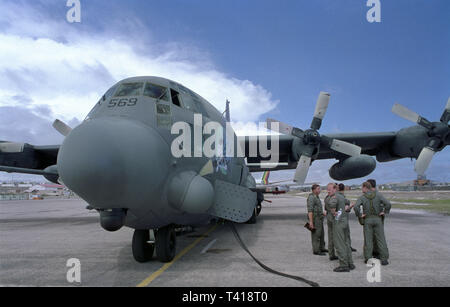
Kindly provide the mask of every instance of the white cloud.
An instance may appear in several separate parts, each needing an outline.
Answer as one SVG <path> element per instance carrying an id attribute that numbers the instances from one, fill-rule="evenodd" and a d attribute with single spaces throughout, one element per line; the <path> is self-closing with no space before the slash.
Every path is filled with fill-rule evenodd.
<path id="1" fill-rule="evenodd" d="M 111 32 L 102 31 L 97 33 L 66 23 L 63 16 L 59 19 L 52 19 L 42 8 L 42 1 L 1 1 L 0 9 L 0 140 L 22 141 L 41 144 L 58 143 L 61 138 L 51 127 L 51 121 L 57 117 L 74 124 L 83 119 L 102 94 L 115 82 L 126 77 L 141 75 L 157 75 L 175 80 L 190 88 L 211 102 L 220 110 L 225 109 L 225 100 L 230 99 L 234 128 L 239 135 L 254 135 L 263 133 L 253 122 L 260 120 L 263 114 L 274 109 L 279 101 L 273 99 L 269 91 L 250 81 L 236 79 L 216 69 L 206 50 L 199 50 L 192 46 L 174 42 L 162 45 L 152 42 L 152 33 L 145 29 L 139 21 L 127 26 L 110 24 Z M 406 160 L 383 164 L 379 163 L 376 171 L 371 176 L 383 182 L 414 178 L 413 165 Z M 449 181 L 448 150 L 436 157 L 430 167 L 431 179 Z M 328 168 L 337 161 L 315 161 L 306 181 L 329 183 Z M 281 178 L 293 178 L 293 171 L 278 172 Z M 116 29 L 133 29 L 122 33 Z M 341 89 L 327 86 L 334 92 Z"/>
<path id="2" fill-rule="evenodd" d="M 164 48 L 151 43 L 146 47 L 135 43 L 135 37 L 124 38 L 125 35 L 115 37 L 104 33 L 99 33 L 76 31 L 62 19 L 58 21 L 49 19 L 44 12 L 38 11 L 33 7 L 6 2 L 0 6 L 0 10 L 5 13 L 0 19 L 1 28 L 0 33 L 0 106 L 12 106 L 34 108 L 38 105 L 48 106 L 54 116 L 68 121 L 75 117 L 80 120 L 84 118 L 103 93 L 116 82 L 126 77 L 146 75 L 162 76 L 179 82 L 190 88 L 208 100 L 220 110 L 225 109 L 225 100 L 229 99 L 232 103 L 233 120 L 246 122 L 258 120 L 261 115 L 273 109 L 278 102 L 272 99 L 270 92 L 248 80 L 239 80 L 216 69 L 204 52 L 188 46 L 183 46 L 178 43 L 167 44 Z M 27 104 L 14 99 L 17 95 L 27 97 Z"/>

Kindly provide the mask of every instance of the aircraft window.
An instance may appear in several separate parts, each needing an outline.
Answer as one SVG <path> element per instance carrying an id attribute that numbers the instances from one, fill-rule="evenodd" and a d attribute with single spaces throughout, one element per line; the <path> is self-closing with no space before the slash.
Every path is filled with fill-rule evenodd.
<path id="1" fill-rule="evenodd" d="M 115 95 L 115 97 L 134 96 L 140 96 L 142 92 L 143 83 L 141 82 L 137 83 L 125 83 L 121 84 L 118 90 Z"/>
<path id="2" fill-rule="evenodd" d="M 114 93 L 118 86 L 116 85 L 112 87 L 100 98 L 100 99 L 96 105 L 94 107 L 89 113 L 85 119 L 85 121 L 90 119 L 92 116 L 96 114 L 102 104 L 107 100 L 112 97 Z"/>
<path id="3" fill-rule="evenodd" d="M 99 102 L 100 105 L 103 101 L 105 101 L 110 98 L 111 98 L 117 88 L 117 84 L 116 86 L 111 87 L 102 97 Z"/>
<path id="4" fill-rule="evenodd" d="M 144 96 L 147 96 L 152 98 L 161 99 L 167 101 L 168 101 L 168 99 L 167 88 L 157 85 L 150 83 L 146 83 L 146 85 L 144 91 Z"/>
<path id="5" fill-rule="evenodd" d="M 180 94 L 176 91 L 172 89 L 171 88 L 171 92 L 172 100 L 173 104 L 178 106 L 181 107 L 180 96 Z"/>

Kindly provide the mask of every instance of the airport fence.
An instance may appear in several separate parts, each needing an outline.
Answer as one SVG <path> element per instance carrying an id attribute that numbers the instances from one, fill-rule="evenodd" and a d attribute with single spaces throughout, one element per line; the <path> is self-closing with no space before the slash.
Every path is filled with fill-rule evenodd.
<path id="1" fill-rule="evenodd" d="M 28 194 L 0 194 L 0 201 L 6 201 L 23 200 L 29 200 L 30 198 Z"/>

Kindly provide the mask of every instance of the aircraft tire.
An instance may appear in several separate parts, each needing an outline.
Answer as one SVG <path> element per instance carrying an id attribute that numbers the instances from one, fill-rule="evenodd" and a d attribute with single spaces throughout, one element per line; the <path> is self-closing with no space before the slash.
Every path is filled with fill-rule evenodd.
<path id="1" fill-rule="evenodd" d="M 176 254 L 176 236 L 174 228 L 171 226 L 168 226 L 161 228 L 156 231 L 156 251 L 157 259 L 162 262 L 169 262 L 173 260 Z"/>
<path id="2" fill-rule="evenodd" d="M 140 263 L 144 263 L 149 261 L 152 259 L 154 251 L 154 244 L 148 243 L 150 236 L 149 230 L 135 230 L 133 235 L 132 244 L 132 248 L 133 256 L 136 261 Z"/>
<path id="3" fill-rule="evenodd" d="M 264 194 L 260 192 L 257 192 L 257 205 L 256 207 L 257 211 L 257 215 L 258 217 L 262 209 L 262 203 L 264 200 Z"/>
<path id="4" fill-rule="evenodd" d="M 257 203 L 259 204 L 256 206 L 256 215 L 259 216 L 262 210 L 262 206 L 261 203 Z"/>
<path id="5" fill-rule="evenodd" d="M 255 207 L 253 211 L 253 213 L 251 217 L 246 223 L 247 224 L 256 224 L 257 220 L 257 207 Z"/>

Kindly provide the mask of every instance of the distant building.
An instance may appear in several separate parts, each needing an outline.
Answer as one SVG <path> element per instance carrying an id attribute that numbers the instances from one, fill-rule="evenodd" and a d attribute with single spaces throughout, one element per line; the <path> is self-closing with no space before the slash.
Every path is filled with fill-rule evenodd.
<path id="1" fill-rule="evenodd" d="M 41 196 L 61 196 L 64 194 L 65 188 L 63 185 L 51 184 L 38 184 L 40 185 L 35 185 L 31 187 L 24 191 L 24 193 L 30 193 L 34 195 Z"/>

